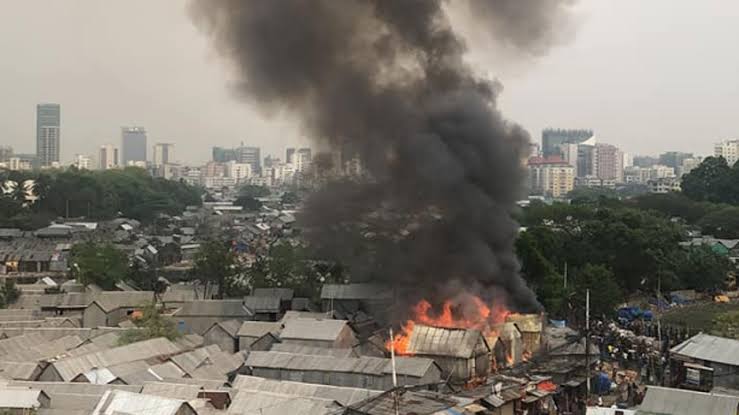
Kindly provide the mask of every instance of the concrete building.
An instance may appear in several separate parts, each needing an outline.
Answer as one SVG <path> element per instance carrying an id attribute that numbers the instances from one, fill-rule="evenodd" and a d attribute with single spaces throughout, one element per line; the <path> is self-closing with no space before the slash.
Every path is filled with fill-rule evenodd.
<path id="1" fill-rule="evenodd" d="M 310 148 L 299 148 L 295 154 L 293 162 L 287 164 L 293 164 L 295 172 L 306 173 L 310 167 L 312 159 L 312 153 Z"/>
<path id="2" fill-rule="evenodd" d="M 258 147 L 246 146 L 242 146 L 236 149 L 237 158 L 236 160 L 240 163 L 246 163 L 251 165 L 251 170 L 253 174 L 260 174 L 262 169 L 261 168 L 261 149 Z"/>
<path id="3" fill-rule="evenodd" d="M 596 176 L 598 175 L 598 156 L 597 151 L 598 149 L 596 139 L 594 136 L 581 143 L 578 143 L 577 150 L 578 148 L 577 163 L 577 177 Z"/>
<path id="4" fill-rule="evenodd" d="M 212 161 L 217 162 L 223 163 L 231 161 L 237 161 L 238 159 L 237 151 L 234 149 L 229 149 L 217 146 L 212 148 Z"/>
<path id="5" fill-rule="evenodd" d="M 11 157 L 7 163 L 7 165 L 9 170 L 18 171 L 29 170 L 33 169 L 33 163 L 31 160 L 25 159 L 18 157 Z"/>
<path id="6" fill-rule="evenodd" d="M 73 163 L 74 166 L 78 169 L 93 170 L 93 161 L 91 156 L 80 154 L 76 154 Z"/>
<path id="7" fill-rule="evenodd" d="M 691 172 L 691 171 L 697 167 L 702 163 L 703 159 L 702 157 L 694 157 L 688 158 L 683 159 L 681 165 L 677 167 L 676 174 L 679 178 L 680 177 Z"/>
<path id="8" fill-rule="evenodd" d="M 252 168 L 251 164 L 243 163 L 238 163 L 234 160 L 224 163 L 224 172 L 226 176 L 235 179 L 236 183 L 240 183 L 244 182 L 251 177 L 252 173 Z"/>
<path id="9" fill-rule="evenodd" d="M 155 167 L 160 167 L 169 164 L 173 161 L 173 150 L 174 144 L 168 143 L 156 143 L 153 148 L 153 163 Z"/>
<path id="10" fill-rule="evenodd" d="M 142 127 L 122 127 L 121 132 L 121 163 L 123 166 L 136 165 L 137 162 L 147 162 L 147 139 L 146 130 Z"/>
<path id="11" fill-rule="evenodd" d="M 650 179 L 647 183 L 650 193 L 654 193 L 663 194 L 673 192 L 679 192 L 681 189 L 681 183 L 679 178 L 673 177 L 661 177 L 663 178 Z"/>
<path id="12" fill-rule="evenodd" d="M 671 167 L 676 170 L 682 165 L 683 160 L 693 158 L 693 153 L 687 153 L 675 151 L 669 151 L 671 152 L 666 152 L 659 155 L 659 164 Z"/>
<path id="13" fill-rule="evenodd" d="M 729 166 L 733 166 L 739 159 L 739 140 L 725 140 L 714 145 L 714 157 L 723 157 L 727 162 Z"/>
<path id="14" fill-rule="evenodd" d="M 98 165 L 99 169 L 106 170 L 116 168 L 120 165 L 119 149 L 112 144 L 105 144 L 100 147 L 99 152 L 98 160 L 99 164 Z"/>
<path id="15" fill-rule="evenodd" d="M 603 143 L 596 143 L 597 169 L 597 177 L 601 179 L 610 180 L 614 180 L 618 183 L 623 183 L 623 153 L 615 146 Z"/>
<path id="16" fill-rule="evenodd" d="M 556 155 L 563 156 L 559 151 L 559 146 L 566 143 L 578 144 L 588 140 L 595 135 L 592 130 L 580 129 L 553 129 L 549 128 L 542 131 L 542 156 L 545 157 Z"/>
<path id="17" fill-rule="evenodd" d="M 0 162 L 8 162 L 11 157 L 13 157 L 13 148 L 9 146 L 6 146 L 0 145 Z"/>
<path id="18" fill-rule="evenodd" d="M 37 129 L 36 138 L 36 153 L 40 167 L 48 167 L 60 161 L 60 104 L 46 103 L 37 105 L 36 124 Z"/>
<path id="19" fill-rule="evenodd" d="M 529 159 L 528 163 L 530 186 L 531 193 L 541 194 L 557 198 L 564 197 L 574 188 L 575 168 L 566 162 L 560 156 L 553 156 L 548 158 L 544 158 L 538 157 Z"/>
<path id="20" fill-rule="evenodd" d="M 567 164 L 571 165 L 574 169 L 574 174 L 576 178 L 578 174 L 577 169 L 578 166 L 579 144 L 569 143 L 565 143 L 558 146 L 558 151 L 562 154 L 562 158 Z"/>

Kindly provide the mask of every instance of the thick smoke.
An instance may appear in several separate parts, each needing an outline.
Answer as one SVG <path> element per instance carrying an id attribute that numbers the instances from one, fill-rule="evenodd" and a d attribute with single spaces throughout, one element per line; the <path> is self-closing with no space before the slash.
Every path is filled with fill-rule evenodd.
<path id="1" fill-rule="evenodd" d="M 465 44 L 452 30 L 440 0 L 195 0 L 192 11 L 197 24 L 212 37 L 219 51 L 235 64 L 241 77 L 239 91 L 267 110 L 284 109 L 296 114 L 309 135 L 332 149 L 340 163 L 356 155 L 367 174 L 362 178 L 333 182 L 311 197 L 301 218 L 312 245 L 349 266 L 353 279 L 394 283 L 406 300 L 403 305 L 425 296 L 433 303 L 468 291 L 480 294 L 490 300 L 503 300 L 518 311 L 534 311 L 540 307 L 520 276 L 513 245 L 519 228 L 510 216 L 521 193 L 525 173 L 521 161 L 527 156 L 529 137 L 523 129 L 504 120 L 496 106 L 497 83 L 477 78 L 463 60 Z M 560 1 L 490 1 L 479 15 L 496 25 L 494 32 L 515 41 L 516 46 L 541 45 L 547 31 L 528 31 L 530 15 L 542 24 L 551 5 Z"/>

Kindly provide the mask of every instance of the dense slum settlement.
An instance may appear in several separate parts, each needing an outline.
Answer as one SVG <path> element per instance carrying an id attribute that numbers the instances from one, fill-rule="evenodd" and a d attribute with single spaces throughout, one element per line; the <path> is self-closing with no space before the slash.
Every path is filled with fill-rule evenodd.
<path id="1" fill-rule="evenodd" d="M 336 414 L 368 415 L 481 414 L 511 415 L 566 414 L 737 414 L 739 402 L 739 341 L 698 333 L 678 333 L 655 327 L 632 309 L 621 312 L 626 321 L 594 321 L 588 336 L 560 321 L 549 321 L 545 315 L 505 314 L 488 327 L 471 327 L 426 318 L 403 327 L 390 324 L 394 294 L 388 287 L 372 284 L 323 284 L 316 298 L 297 297 L 290 287 L 255 287 L 242 298 L 216 299 L 217 287 L 183 276 L 192 266 L 194 252 L 205 238 L 200 223 L 214 221 L 213 228 L 221 228 L 226 221 L 236 235 L 234 245 L 248 262 L 255 249 L 268 246 L 275 237 L 290 240 L 292 214 L 278 211 L 259 215 L 204 207 L 162 220 L 166 225 L 155 234 L 147 233 L 138 222 L 121 218 L 103 223 L 66 222 L 30 233 L 14 229 L 0 229 L 0 279 L 14 282 L 19 294 L 0 313 L 0 414 L 99 415 Z M 146 291 L 124 282 L 106 290 L 70 279 L 70 251 L 76 242 L 104 237 L 141 264 L 157 261 L 162 290 Z M 152 302 L 177 331 L 177 336 L 136 339 L 137 321 Z M 676 293 L 680 299 L 690 298 L 690 293 Z"/>

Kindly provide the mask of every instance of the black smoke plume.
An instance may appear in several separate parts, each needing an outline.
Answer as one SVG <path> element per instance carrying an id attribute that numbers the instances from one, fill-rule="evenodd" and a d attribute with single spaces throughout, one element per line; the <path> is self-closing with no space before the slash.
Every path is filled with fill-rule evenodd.
<path id="1" fill-rule="evenodd" d="M 192 9 L 195 22 L 212 37 L 218 50 L 235 65 L 240 75 L 239 91 L 266 110 L 286 110 L 296 115 L 310 136 L 333 150 L 340 164 L 356 156 L 366 175 L 331 183 L 311 197 L 301 218 L 313 246 L 349 266 L 353 280 L 390 282 L 403 293 L 406 305 L 423 296 L 433 303 L 468 292 L 505 302 L 517 311 L 536 311 L 541 306 L 519 275 L 519 267 L 513 246 L 519 228 L 510 215 L 521 195 L 525 172 L 521 164 L 528 152 L 529 136 L 522 128 L 505 120 L 495 106 L 499 84 L 477 77 L 464 61 L 465 45 L 450 26 L 444 7 L 441 0 L 194 0 Z M 471 1 L 481 7 L 480 17 L 494 25 L 492 32 L 512 41 L 517 47 L 541 45 L 550 30 L 528 30 L 535 22 L 546 24 L 546 15 L 552 4 L 569 3 L 565 0 L 522 1 Z"/>

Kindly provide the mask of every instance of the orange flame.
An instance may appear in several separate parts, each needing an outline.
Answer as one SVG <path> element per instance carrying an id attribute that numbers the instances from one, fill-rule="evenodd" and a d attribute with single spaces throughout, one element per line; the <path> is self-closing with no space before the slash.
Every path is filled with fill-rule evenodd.
<path id="1" fill-rule="evenodd" d="M 455 302 L 448 300 L 441 305 L 441 310 L 437 313 L 430 302 L 424 299 L 420 300 L 414 307 L 411 319 L 406 321 L 398 334 L 386 342 L 386 350 L 392 350 L 398 354 L 407 354 L 410 338 L 416 323 L 435 327 L 473 329 L 481 331 L 486 338 L 497 337 L 497 333 L 493 327 L 498 324 L 505 322 L 507 317 L 512 313 L 501 304 L 495 304 L 488 306 L 480 297 L 468 294 L 458 297 Z"/>

